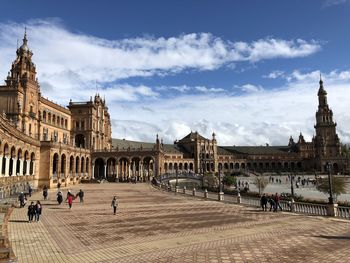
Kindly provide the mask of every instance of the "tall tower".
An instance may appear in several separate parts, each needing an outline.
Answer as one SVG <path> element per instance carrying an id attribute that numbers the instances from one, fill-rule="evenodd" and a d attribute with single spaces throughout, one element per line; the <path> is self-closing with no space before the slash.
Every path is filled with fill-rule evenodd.
<path id="1" fill-rule="evenodd" d="M 39 104 L 40 88 L 36 76 L 36 69 L 34 64 L 32 61 L 32 53 L 28 46 L 27 34 L 25 32 L 22 45 L 16 50 L 16 58 L 12 65 L 11 69 L 5 81 L 7 86 L 1 88 L 1 93 L 6 93 L 6 96 L 2 96 L 7 100 L 1 103 L 0 108 L 1 112 L 6 113 L 6 117 L 14 122 L 18 129 L 19 129 L 24 133 L 33 137 L 35 137 L 38 133 L 38 118 Z"/>
<path id="2" fill-rule="evenodd" d="M 323 170 L 322 166 L 325 164 L 326 161 L 331 161 L 341 156 L 341 146 L 339 138 L 336 132 L 336 124 L 333 120 L 333 112 L 329 107 L 327 101 L 327 93 L 324 88 L 322 78 L 319 82 L 318 99 L 318 110 L 316 113 L 316 125 L 314 126 L 316 131 L 316 135 L 314 139 L 314 143 L 315 155 L 316 159 L 318 159 L 321 170 Z M 322 162 L 323 159 L 325 162 Z"/>

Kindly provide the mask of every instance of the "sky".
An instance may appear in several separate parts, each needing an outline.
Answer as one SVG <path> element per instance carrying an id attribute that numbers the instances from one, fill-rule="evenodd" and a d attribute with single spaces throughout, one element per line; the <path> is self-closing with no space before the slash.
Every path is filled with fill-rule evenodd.
<path id="1" fill-rule="evenodd" d="M 4 81 L 16 55 L 17 42 L 21 44 L 25 26 L 27 30 L 28 44 L 34 54 L 33 61 L 36 65 L 42 95 L 65 107 L 71 101 L 86 101 L 97 93 L 106 99 L 112 122 L 112 137 L 131 140 L 153 142 L 158 134 L 168 144 L 195 131 L 210 139 L 214 131 L 219 145 L 287 145 L 290 135 L 297 140 L 300 133 L 309 141 L 315 133 L 314 129 L 320 73 L 328 94 L 328 102 L 333 111 L 339 136 L 343 143 L 350 143 L 350 52 L 350 0 L 265 0 L 243 0 L 231 1 L 187 0 L 167 1 L 163 0 L 93 1 L 53 1 L 35 0 L 25 4 L 19 0 L 3 0 L 0 7 L 0 75 Z"/>

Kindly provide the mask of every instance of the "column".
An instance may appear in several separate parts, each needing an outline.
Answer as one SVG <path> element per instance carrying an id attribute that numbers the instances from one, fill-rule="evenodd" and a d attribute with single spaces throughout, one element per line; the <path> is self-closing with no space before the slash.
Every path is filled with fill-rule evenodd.
<path id="1" fill-rule="evenodd" d="M 23 164 L 24 160 L 22 159 L 20 159 L 20 169 L 19 173 L 22 177 L 23 173 L 23 167 L 24 169 L 23 165 L 24 166 Z"/>
<path id="2" fill-rule="evenodd" d="M 119 160 L 117 160 L 116 163 L 115 171 L 116 173 L 116 178 L 119 178 L 118 172 L 119 164 Z"/>
<path id="3" fill-rule="evenodd" d="M 2 166 L 3 160 L 3 156 L 0 156 L 0 175 L 2 175 Z"/>
<path id="4" fill-rule="evenodd" d="M 16 176 L 17 174 L 16 168 L 17 164 L 17 159 L 15 158 L 13 158 L 12 169 L 12 176 Z"/>
<path id="5" fill-rule="evenodd" d="M 106 179 L 107 173 L 106 175 L 107 171 L 107 164 L 104 164 L 104 179 Z"/>
<path id="6" fill-rule="evenodd" d="M 33 159 L 33 174 L 31 175 L 35 175 L 35 161 Z"/>
<path id="7" fill-rule="evenodd" d="M 129 160 L 128 165 L 128 177 L 130 178 L 132 174 L 131 169 L 131 164 Z"/>
<path id="8" fill-rule="evenodd" d="M 6 167 L 5 172 L 5 176 L 9 176 L 9 166 L 10 160 L 9 156 L 5 156 L 5 162 L 6 166 L 5 169 Z"/>
<path id="9" fill-rule="evenodd" d="M 140 180 L 143 181 L 142 167 L 142 163 L 140 160 L 139 165 L 139 172 Z"/>
<path id="10" fill-rule="evenodd" d="M 92 179 L 94 179 L 94 170 L 95 166 L 93 164 L 92 167 L 92 172 L 91 170 L 92 175 Z"/>
<path id="11" fill-rule="evenodd" d="M 30 160 L 25 160 L 26 164 L 26 174 L 24 175 L 29 175 L 30 169 Z"/>

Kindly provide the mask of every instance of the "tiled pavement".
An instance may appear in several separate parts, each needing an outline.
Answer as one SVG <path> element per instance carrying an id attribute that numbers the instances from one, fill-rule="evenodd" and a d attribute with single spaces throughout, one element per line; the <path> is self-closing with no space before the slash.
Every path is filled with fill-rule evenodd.
<path id="1" fill-rule="evenodd" d="M 66 204 L 58 206 L 55 201 L 55 192 L 50 192 L 48 201 L 43 201 L 43 217 L 39 223 L 27 223 L 26 209 L 14 209 L 9 224 L 9 237 L 19 262 L 201 262 L 350 262 L 350 221 L 281 213 L 260 212 L 255 208 L 195 199 L 158 191 L 145 184 L 108 184 L 89 184 L 76 186 L 73 191 L 77 192 L 80 186 L 85 192 L 85 205 L 80 205 L 76 199 L 71 212 Z M 111 198 L 117 193 L 120 204 L 116 215 L 112 215 Z M 39 193 L 34 198 L 42 198 Z"/>

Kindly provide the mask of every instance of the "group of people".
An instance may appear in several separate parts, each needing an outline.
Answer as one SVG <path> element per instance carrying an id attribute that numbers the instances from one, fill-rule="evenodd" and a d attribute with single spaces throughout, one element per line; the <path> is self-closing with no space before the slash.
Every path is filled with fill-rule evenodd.
<path id="1" fill-rule="evenodd" d="M 277 211 L 279 208 L 281 212 L 283 210 L 280 203 L 281 198 L 280 195 L 279 196 L 277 192 L 275 195 L 268 196 L 264 193 L 261 197 L 260 199 L 260 203 L 263 211 L 267 211 L 267 204 L 271 205 L 269 211 L 277 212 Z"/>
<path id="2" fill-rule="evenodd" d="M 84 202 L 84 192 L 81 188 L 78 193 L 75 195 L 70 191 L 72 190 L 68 190 L 66 197 L 66 200 L 69 206 L 69 210 L 70 209 L 72 208 L 73 200 L 75 200 L 78 196 L 79 198 L 80 204 L 83 204 Z M 60 188 L 57 193 L 57 201 L 59 205 L 63 202 L 63 193 Z M 44 196 L 44 191 L 43 194 Z"/>
<path id="3" fill-rule="evenodd" d="M 33 201 L 32 201 L 30 205 L 28 207 L 28 212 L 27 212 L 29 224 L 30 223 L 34 221 L 38 222 L 40 218 L 40 216 L 42 212 L 42 206 L 40 202 L 41 201 L 37 201 L 37 202 L 35 205 Z"/>

